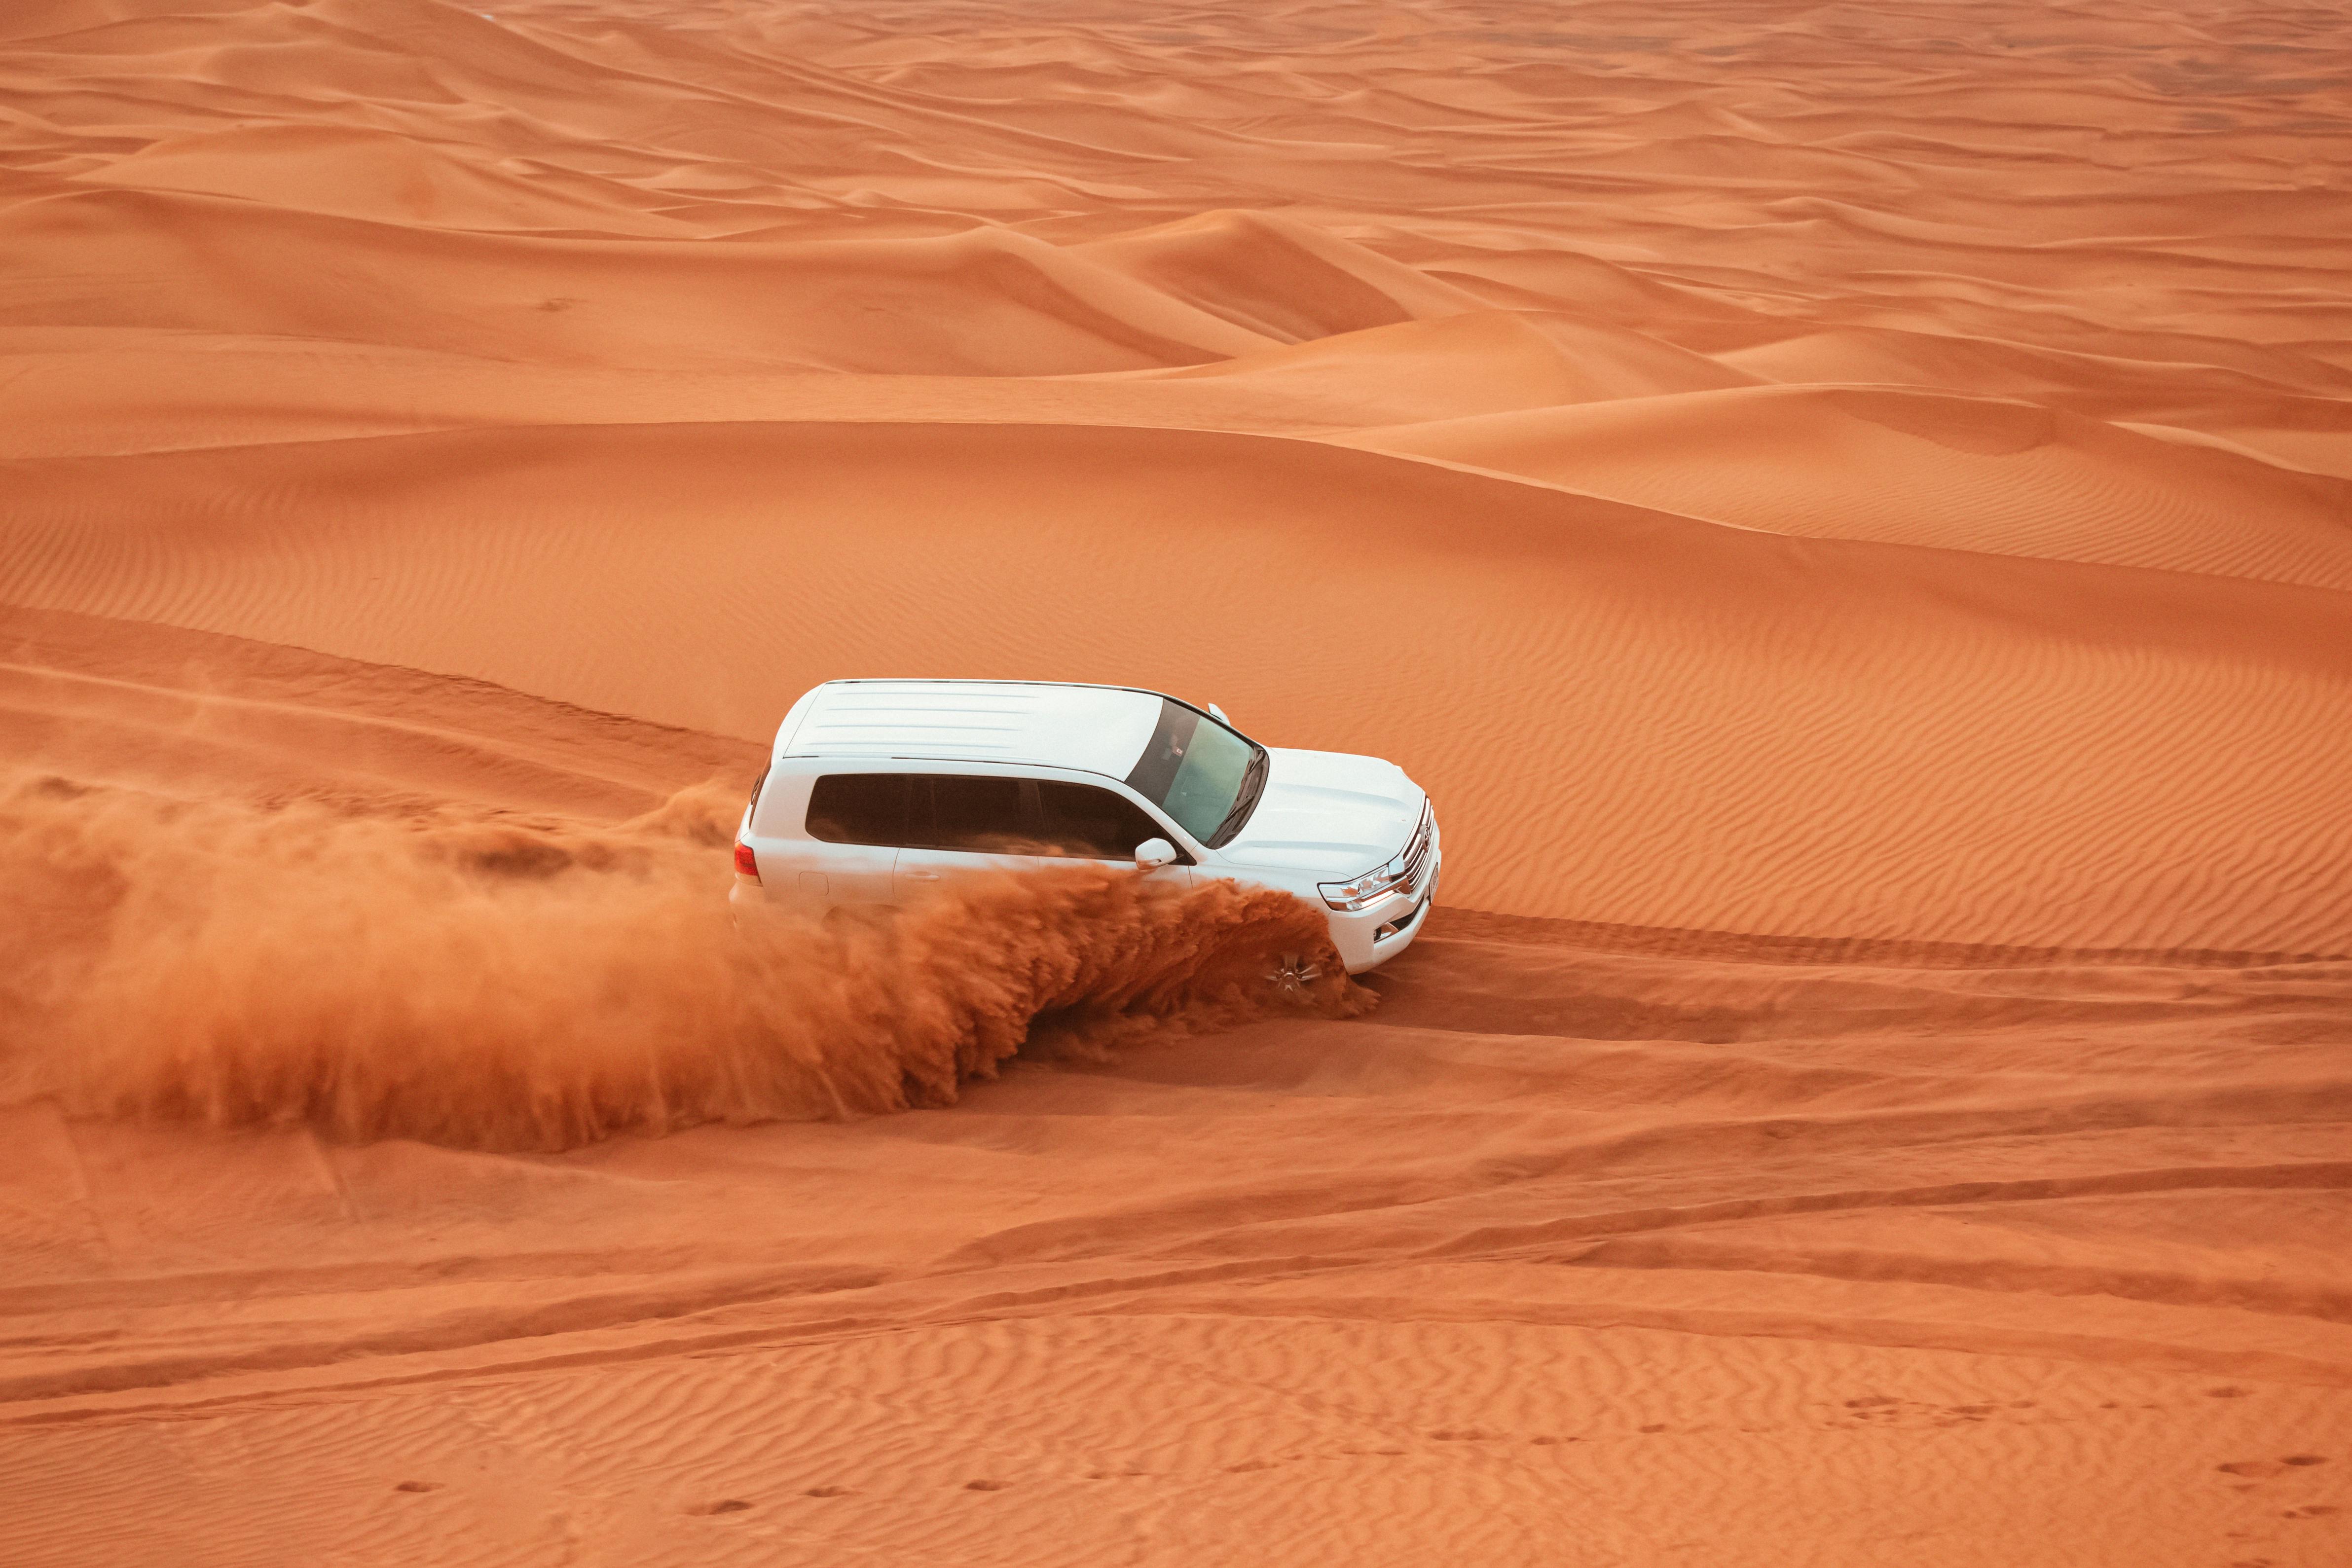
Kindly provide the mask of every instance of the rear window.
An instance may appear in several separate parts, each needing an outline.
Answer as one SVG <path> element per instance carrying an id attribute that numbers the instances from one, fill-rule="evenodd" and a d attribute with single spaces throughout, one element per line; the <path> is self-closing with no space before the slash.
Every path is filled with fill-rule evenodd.
<path id="1" fill-rule="evenodd" d="M 805 827 L 811 837 L 830 842 L 898 847 L 905 843 L 910 780 L 907 775 L 850 773 L 822 776 L 814 781 Z"/>
<path id="2" fill-rule="evenodd" d="M 913 779 L 915 806 L 910 825 L 914 836 L 904 841 L 913 847 L 978 852 L 1018 852 L 1033 835 L 1024 831 L 1022 779 L 984 776 L 934 776 Z M 931 805 L 927 821 L 920 806 L 926 793 Z"/>

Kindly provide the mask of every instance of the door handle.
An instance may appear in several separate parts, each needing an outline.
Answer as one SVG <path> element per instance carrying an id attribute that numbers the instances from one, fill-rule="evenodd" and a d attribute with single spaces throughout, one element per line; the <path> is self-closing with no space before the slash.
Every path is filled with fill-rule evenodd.
<path id="1" fill-rule="evenodd" d="M 908 880 L 933 881 L 940 880 L 938 873 L 908 872 L 903 873 Z"/>

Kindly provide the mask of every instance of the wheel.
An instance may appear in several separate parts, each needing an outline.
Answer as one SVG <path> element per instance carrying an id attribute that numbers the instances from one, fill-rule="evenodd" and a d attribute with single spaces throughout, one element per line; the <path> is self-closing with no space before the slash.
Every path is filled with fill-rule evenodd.
<path id="1" fill-rule="evenodd" d="M 1286 998 L 1302 1000 L 1306 998 L 1309 988 L 1320 976 L 1319 967 L 1302 954 L 1289 953 L 1278 957 L 1267 977 L 1270 983 Z"/>

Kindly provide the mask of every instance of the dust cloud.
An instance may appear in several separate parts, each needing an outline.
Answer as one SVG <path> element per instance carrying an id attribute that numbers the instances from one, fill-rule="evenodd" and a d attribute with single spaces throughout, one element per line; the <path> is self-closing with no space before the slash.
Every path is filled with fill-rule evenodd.
<path id="1" fill-rule="evenodd" d="M 277 809 L 195 802 L 22 777 L 0 786 L 0 941 L 17 957 L 0 982 L 0 1103 L 53 1095 L 71 1114 L 203 1121 L 224 1128 L 304 1124 L 341 1140 L 409 1138 L 476 1148 L 553 1151 L 629 1132 L 652 1135 L 702 1124 L 855 1116 L 945 1104 L 1025 1044 L 1096 1054 L 1143 1034 L 1223 1026 L 1274 1013 L 1362 1011 L 1372 999 L 1329 962 L 1308 996 L 1285 998 L 1263 981 L 1276 954 L 1328 952 L 1320 915 L 1285 894 L 1222 884 L 1171 892 L 1121 868 L 1078 865 L 975 878 L 890 921 L 733 920 L 724 901 L 736 795 L 711 786 L 688 789 L 648 816 L 615 827 L 436 812 L 393 820 L 302 803 Z"/>

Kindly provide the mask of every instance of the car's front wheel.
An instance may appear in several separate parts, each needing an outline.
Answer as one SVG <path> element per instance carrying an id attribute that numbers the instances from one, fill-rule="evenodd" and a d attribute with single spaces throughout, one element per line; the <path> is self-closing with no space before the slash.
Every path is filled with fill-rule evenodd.
<path id="1" fill-rule="evenodd" d="M 1321 967 L 1315 960 L 1304 954 L 1293 952 L 1278 956 L 1267 976 L 1268 983 L 1286 999 L 1306 1001 L 1313 985 L 1321 976 Z"/>

